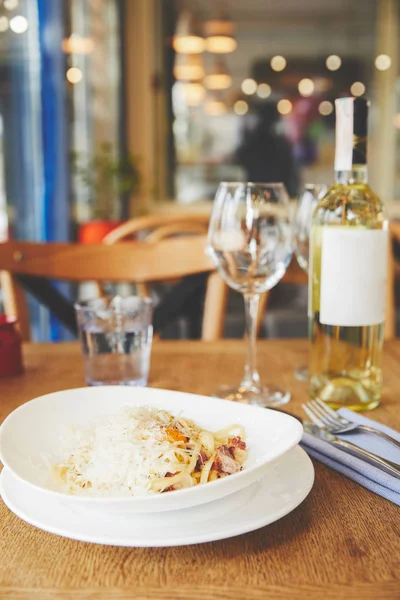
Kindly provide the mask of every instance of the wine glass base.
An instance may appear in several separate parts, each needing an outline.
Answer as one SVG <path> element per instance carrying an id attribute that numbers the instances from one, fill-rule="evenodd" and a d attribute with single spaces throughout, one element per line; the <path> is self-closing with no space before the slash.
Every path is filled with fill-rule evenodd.
<path id="1" fill-rule="evenodd" d="M 295 368 L 294 374 L 296 379 L 300 381 L 304 382 L 308 381 L 309 374 L 308 373 L 308 367 L 304 366 L 296 369 Z"/>
<path id="2" fill-rule="evenodd" d="M 273 386 L 266 386 L 249 388 L 240 386 L 232 388 L 227 386 L 219 389 L 213 396 L 223 399 L 238 402 L 244 404 L 249 404 L 261 406 L 266 408 L 280 406 L 289 402 L 292 395 L 288 392 Z"/>

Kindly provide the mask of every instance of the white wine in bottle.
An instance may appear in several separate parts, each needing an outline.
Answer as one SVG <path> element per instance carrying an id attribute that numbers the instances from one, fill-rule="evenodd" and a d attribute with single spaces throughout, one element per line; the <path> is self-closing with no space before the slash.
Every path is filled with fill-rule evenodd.
<path id="1" fill-rule="evenodd" d="M 385 311 L 388 246 L 388 225 L 380 200 L 367 184 L 367 130 L 368 102 L 361 98 L 341 98 L 336 100 L 336 132 L 335 183 L 316 207 L 313 217 L 310 250 L 309 321 L 311 352 L 309 371 L 310 394 L 312 398 L 320 398 L 334 408 L 346 407 L 356 410 L 372 409 L 380 403 L 382 380 L 381 368 Z"/>

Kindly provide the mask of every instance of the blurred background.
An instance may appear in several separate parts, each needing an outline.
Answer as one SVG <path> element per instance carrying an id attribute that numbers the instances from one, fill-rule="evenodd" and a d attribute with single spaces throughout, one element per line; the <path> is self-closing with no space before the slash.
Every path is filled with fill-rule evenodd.
<path id="1" fill-rule="evenodd" d="M 307 183 L 333 183 L 334 99 L 339 96 L 367 96 L 371 102 L 370 121 L 369 170 L 372 187 L 381 195 L 393 219 L 400 213 L 400 85 L 399 35 L 400 13 L 398 0 L 213 0 L 0 0 L 0 239 L 97 242 L 122 220 L 153 212 L 183 211 L 208 212 L 219 180 L 284 181 L 291 197 L 295 199 Z M 306 289 L 291 289 L 282 284 L 275 289 L 261 333 L 265 336 L 306 336 Z M 43 309 L 31 302 L 36 339 L 61 339 L 68 336 Z M 238 337 L 243 329 L 243 309 L 231 299 L 225 335 Z"/>

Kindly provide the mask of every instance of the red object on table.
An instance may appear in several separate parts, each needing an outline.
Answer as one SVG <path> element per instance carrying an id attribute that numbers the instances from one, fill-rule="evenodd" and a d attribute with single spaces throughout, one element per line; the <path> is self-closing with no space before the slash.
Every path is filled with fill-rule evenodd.
<path id="1" fill-rule="evenodd" d="M 15 326 L 17 319 L 13 317 L 9 317 L 1 313 L 0 318 L 0 377 L 11 376 L 21 374 L 23 370 L 22 353 L 22 340 L 19 332 Z"/>

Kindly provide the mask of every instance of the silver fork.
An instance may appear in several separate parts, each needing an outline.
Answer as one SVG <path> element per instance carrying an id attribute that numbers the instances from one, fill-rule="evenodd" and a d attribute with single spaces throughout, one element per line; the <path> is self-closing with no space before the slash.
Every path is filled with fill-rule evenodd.
<path id="1" fill-rule="evenodd" d="M 333 434 L 343 434 L 353 432 L 365 432 L 372 433 L 381 437 L 400 449 L 400 442 L 383 432 L 367 425 L 358 424 L 350 421 L 340 416 L 320 399 L 316 399 L 310 401 L 306 406 L 310 407 L 319 418 L 322 424 L 327 430 Z"/>
<path id="2" fill-rule="evenodd" d="M 379 468 L 397 478 L 400 479 L 400 465 L 377 455 L 348 441 L 342 439 L 329 432 L 315 411 L 315 406 L 310 404 L 302 405 L 303 409 L 311 420 L 314 425 L 307 423 L 303 423 L 305 432 L 325 441 L 338 448 Z"/>

